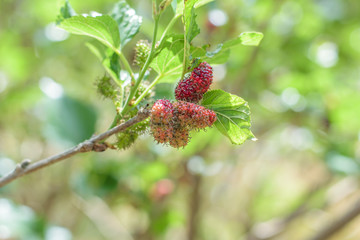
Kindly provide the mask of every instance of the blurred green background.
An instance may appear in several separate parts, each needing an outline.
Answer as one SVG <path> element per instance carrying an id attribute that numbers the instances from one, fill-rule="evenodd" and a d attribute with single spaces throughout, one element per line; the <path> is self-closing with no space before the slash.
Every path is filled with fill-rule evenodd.
<path id="1" fill-rule="evenodd" d="M 259 47 L 237 46 L 232 52 L 227 64 L 214 66 L 215 82 L 211 89 L 221 88 L 248 100 L 252 111 L 252 131 L 259 140 L 236 147 L 214 129 L 193 134 L 190 145 L 180 150 L 155 144 L 151 136 L 145 134 L 129 150 L 82 154 L 22 178 L 0 189 L 0 239 L 48 240 L 95 239 L 193 240 L 197 239 L 216 240 L 307 239 L 332 220 L 344 213 L 359 197 L 360 143 L 360 2 L 355 0 L 222 0 L 218 0 L 198 9 L 198 18 L 201 34 L 194 40 L 195 44 L 209 43 L 214 45 L 234 37 L 244 31 L 260 31 L 266 35 Z M 94 82 L 105 73 L 101 65 L 85 46 L 86 37 L 71 36 L 55 27 L 54 22 L 63 2 L 40 0 L 1 0 L 0 8 L 0 176 L 5 174 L 23 159 L 37 160 L 54 154 L 108 128 L 114 116 L 112 102 L 103 100 L 97 93 Z M 153 26 L 150 1 L 134 0 L 128 2 L 144 20 L 140 32 L 126 47 L 126 55 L 131 62 L 134 54 L 133 48 L 137 40 L 150 38 Z M 107 13 L 115 2 L 107 0 L 71 0 L 72 7 L 79 13 L 99 12 Z M 360 239 L 359 217 L 333 235 L 332 240 L 341 239 L 355 240 Z M 163 84 L 156 89 L 157 97 L 171 96 L 175 85 Z M 173 14 L 169 9 L 161 21 L 163 29 Z M 182 28 L 179 22 L 174 28 L 174 32 L 181 33 Z"/>

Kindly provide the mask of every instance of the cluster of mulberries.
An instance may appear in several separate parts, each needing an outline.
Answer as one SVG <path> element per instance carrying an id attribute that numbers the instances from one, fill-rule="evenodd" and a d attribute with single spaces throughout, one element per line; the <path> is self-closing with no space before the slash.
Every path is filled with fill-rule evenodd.
<path id="1" fill-rule="evenodd" d="M 186 146 L 189 140 L 189 131 L 195 129 L 202 129 L 211 126 L 216 120 L 216 115 L 213 111 L 192 103 L 181 101 L 172 103 L 169 100 L 161 99 L 156 101 L 152 108 L 151 119 L 151 131 L 155 140 L 160 143 L 169 143 L 173 147 L 178 148 Z"/>
<path id="2" fill-rule="evenodd" d="M 189 141 L 189 132 L 192 130 L 202 129 L 211 126 L 216 120 L 216 116 L 215 112 L 197 104 L 196 103 L 201 100 L 204 93 L 208 90 L 210 85 L 212 82 L 212 68 L 208 63 L 204 62 L 192 71 L 190 76 L 180 81 L 175 91 L 175 96 L 178 101 L 174 102 L 164 99 L 157 100 L 152 108 L 150 123 L 151 131 L 155 140 L 159 143 L 169 144 L 173 147 L 178 148 L 186 146 Z"/>
<path id="3" fill-rule="evenodd" d="M 199 66 L 194 69 L 189 76 L 179 82 L 175 90 L 175 96 L 177 100 L 196 103 L 201 100 L 205 92 L 207 92 L 212 82 L 213 77 L 213 73 L 212 68 L 207 62 L 201 62 Z"/>

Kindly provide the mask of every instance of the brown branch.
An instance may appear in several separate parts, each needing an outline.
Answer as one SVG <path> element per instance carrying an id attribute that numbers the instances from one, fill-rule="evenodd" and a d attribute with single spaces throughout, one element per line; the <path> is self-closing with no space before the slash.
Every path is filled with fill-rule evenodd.
<path id="1" fill-rule="evenodd" d="M 146 119 L 150 114 L 150 110 L 140 110 L 136 116 L 125 122 L 103 133 L 96 135 L 85 141 L 61 153 L 38 161 L 30 165 L 30 160 L 25 160 L 17 165 L 15 169 L 11 172 L 0 179 L 0 188 L 20 177 L 28 174 L 55 163 L 68 158 L 79 153 L 94 151 L 99 152 L 105 151 L 109 146 L 105 143 L 101 143 L 99 142 L 106 139 L 114 134 L 121 132 L 125 130 L 133 125 Z"/>
<path id="2" fill-rule="evenodd" d="M 100 234 L 104 236 L 105 239 L 110 240 L 119 240 L 117 239 L 126 240 L 134 240 L 130 233 L 124 226 L 119 219 L 110 208 L 106 202 L 102 199 L 97 197 L 93 197 L 86 200 L 75 194 L 73 194 L 73 200 L 74 206 L 80 210 L 83 214 L 87 216 L 97 229 Z"/>
<path id="3" fill-rule="evenodd" d="M 276 221 L 274 219 L 264 223 L 268 225 L 267 227 L 272 229 L 271 233 L 266 236 L 261 237 L 256 234 L 254 227 L 254 225 L 249 227 L 251 231 L 250 230 L 246 239 L 249 240 L 264 240 L 277 239 L 279 235 L 283 233 L 292 222 L 306 213 L 311 209 L 311 202 L 314 197 L 321 191 L 329 185 L 331 178 L 327 178 L 319 183 L 314 184 L 306 194 L 300 204 L 290 213 L 286 216 Z"/>
<path id="4" fill-rule="evenodd" d="M 309 240 L 323 240 L 327 239 L 335 233 L 342 229 L 345 226 L 356 217 L 360 214 L 360 199 L 358 199 L 348 210 L 347 212 L 346 212 L 341 216 L 337 219 L 336 218 L 333 222 L 326 226 L 313 236 L 308 239 Z"/>

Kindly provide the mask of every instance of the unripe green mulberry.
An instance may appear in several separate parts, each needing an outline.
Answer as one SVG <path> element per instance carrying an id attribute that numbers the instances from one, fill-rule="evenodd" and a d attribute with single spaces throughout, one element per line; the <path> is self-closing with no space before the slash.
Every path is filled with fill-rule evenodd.
<path id="1" fill-rule="evenodd" d="M 114 86 L 113 86 L 111 78 L 107 76 L 104 76 L 96 82 L 97 89 L 98 91 L 103 97 L 112 99 L 113 101 L 116 97 L 117 93 Z"/>
<path id="2" fill-rule="evenodd" d="M 137 42 L 136 47 L 136 52 L 134 62 L 137 65 L 141 68 L 145 63 L 147 58 L 148 58 L 150 51 L 151 47 L 148 41 L 146 40 L 141 40 Z"/>
<path id="3" fill-rule="evenodd" d="M 147 119 L 143 121 L 135 124 L 128 128 L 124 131 L 117 134 L 116 135 L 117 141 L 113 144 L 116 148 L 120 150 L 129 148 L 135 141 L 138 137 L 146 132 L 147 127 L 148 127 L 150 122 L 149 119 Z M 128 115 L 124 117 L 120 123 L 128 120 L 133 117 L 137 114 L 137 111 L 130 111 Z"/>
<path id="4" fill-rule="evenodd" d="M 129 148 L 136 140 L 138 138 L 139 134 L 135 132 L 131 131 L 125 131 L 127 132 L 122 132 L 116 135 L 117 139 L 117 141 L 114 145 L 116 148 L 120 150 Z"/>

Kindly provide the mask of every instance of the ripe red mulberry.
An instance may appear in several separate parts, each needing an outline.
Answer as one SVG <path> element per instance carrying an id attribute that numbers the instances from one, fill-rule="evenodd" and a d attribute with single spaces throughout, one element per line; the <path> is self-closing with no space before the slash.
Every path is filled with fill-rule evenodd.
<path id="1" fill-rule="evenodd" d="M 212 68 L 207 62 L 203 62 L 192 71 L 191 75 L 180 81 L 177 86 L 175 90 L 175 96 L 177 100 L 196 103 L 202 99 L 203 95 L 209 88 L 212 82 L 213 78 L 213 73 Z"/>
<path id="2" fill-rule="evenodd" d="M 178 101 L 178 102 L 173 103 L 174 111 L 175 121 L 177 120 L 181 126 L 189 127 L 191 129 L 199 129 L 209 127 L 216 121 L 216 113 L 213 111 L 202 106 L 192 103 L 182 101 Z"/>

